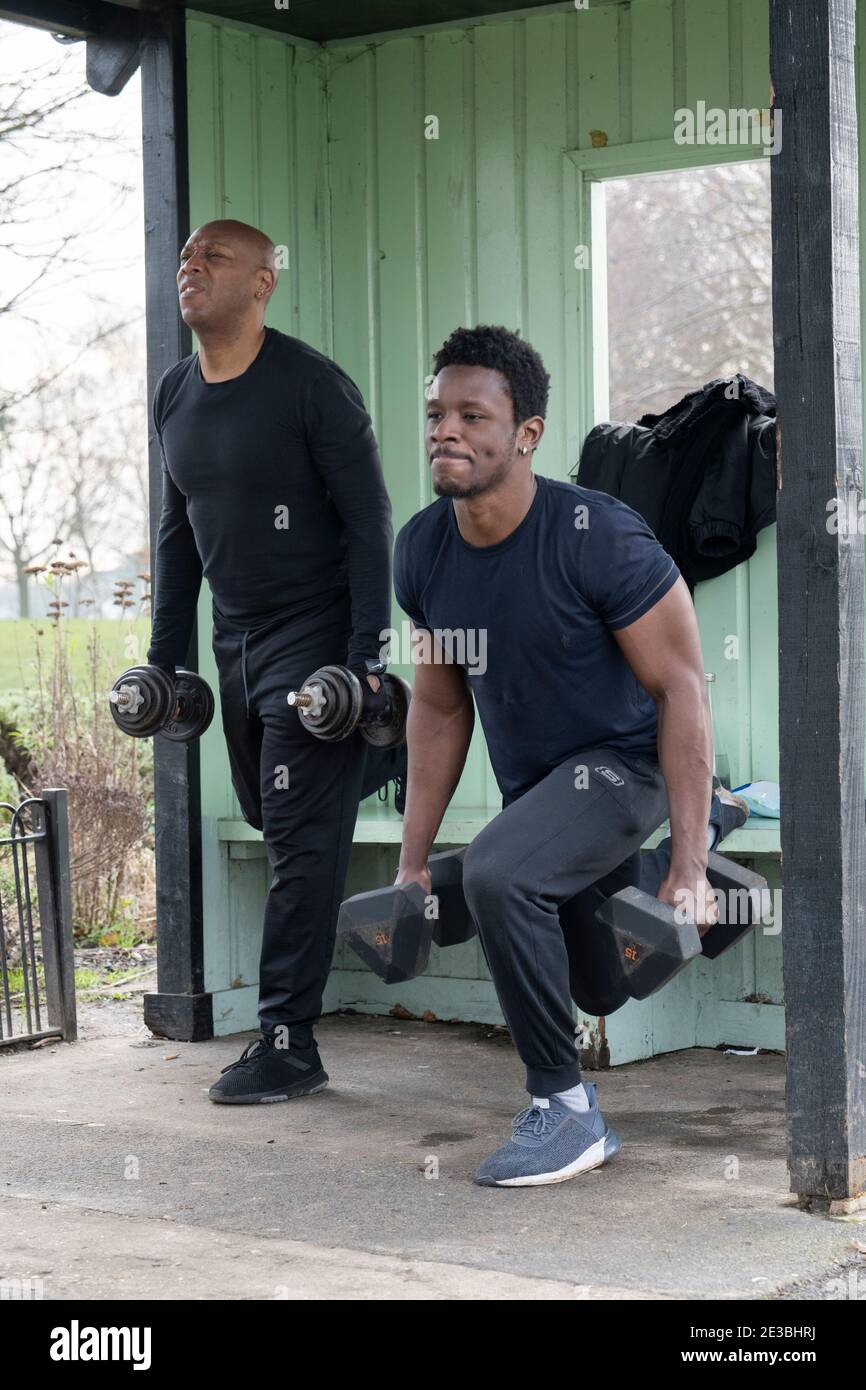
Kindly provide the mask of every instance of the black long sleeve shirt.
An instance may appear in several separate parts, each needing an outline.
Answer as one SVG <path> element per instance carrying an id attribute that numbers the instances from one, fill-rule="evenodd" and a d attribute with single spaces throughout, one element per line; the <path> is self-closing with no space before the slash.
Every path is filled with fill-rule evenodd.
<path id="1" fill-rule="evenodd" d="M 197 353 L 172 366 L 160 379 L 154 396 L 153 417 L 163 456 L 163 497 L 155 560 L 152 632 L 148 661 L 181 666 L 186 658 L 203 575 L 212 590 L 214 614 L 247 631 L 273 619 L 292 620 L 315 613 L 348 592 L 351 604 L 352 633 L 348 661 L 380 656 L 381 633 L 390 623 L 391 510 L 371 422 L 357 387 L 340 367 L 304 343 L 269 327 L 259 354 L 242 376 L 211 384 L 202 378 Z"/>

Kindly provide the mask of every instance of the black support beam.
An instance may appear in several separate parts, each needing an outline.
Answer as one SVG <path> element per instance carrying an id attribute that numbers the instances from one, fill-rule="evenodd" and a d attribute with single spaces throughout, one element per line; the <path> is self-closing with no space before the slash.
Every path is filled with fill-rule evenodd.
<path id="1" fill-rule="evenodd" d="M 138 67 L 142 17 L 137 10 L 99 0 L 5 0 L 0 0 L 0 18 L 86 42 L 86 72 L 89 85 L 97 92 L 111 96 L 118 94 Z"/>
<path id="2" fill-rule="evenodd" d="M 784 983 L 787 1039 L 788 1163 L 792 1190 L 810 1207 L 855 1201 L 866 1189 L 866 836 L 864 832 L 864 539 L 856 517 L 863 488 L 859 278 L 858 138 L 855 98 L 855 0 L 770 0 L 771 73 L 775 107 L 782 120 L 782 150 L 772 159 L 774 344 L 780 428 L 778 518 L 780 757 Z M 854 507 L 854 528 L 832 522 Z"/>
<path id="3" fill-rule="evenodd" d="M 175 280 L 179 251 L 189 231 L 186 83 L 186 60 L 183 13 L 170 10 L 143 17 L 141 60 L 143 138 L 148 398 L 152 402 L 155 385 L 164 371 L 192 350 L 191 337 L 179 314 Z M 204 990 L 204 964 L 199 743 L 175 744 L 157 737 L 154 741 L 156 839 L 157 946 L 158 992 L 144 997 L 145 1023 L 163 1036 L 194 1041 L 212 1036 L 211 998 Z M 162 458 L 151 420 L 149 436 L 150 526 L 151 563 L 154 567 L 162 488 Z M 186 664 L 193 670 L 197 665 L 197 638 L 194 632 Z"/>
<path id="4" fill-rule="evenodd" d="M 110 5 L 74 0 L 3 0 L 0 4 L 0 18 L 76 38 L 84 39 L 100 32 L 107 11 L 116 8 Z"/>
<path id="5" fill-rule="evenodd" d="M 115 6 L 105 17 L 99 33 L 88 37 L 86 45 L 86 74 L 88 83 L 92 89 L 104 95 L 115 96 L 122 90 L 139 65 L 142 34 L 142 18 L 139 13 Z"/>

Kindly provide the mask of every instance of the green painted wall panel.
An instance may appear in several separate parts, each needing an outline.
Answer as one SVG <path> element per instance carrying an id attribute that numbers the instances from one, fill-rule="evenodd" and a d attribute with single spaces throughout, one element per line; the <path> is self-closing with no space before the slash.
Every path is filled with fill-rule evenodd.
<path id="1" fill-rule="evenodd" d="M 327 116 L 323 94 L 326 71 L 325 55 L 305 48 L 292 49 L 293 76 L 292 142 L 290 149 L 290 168 L 293 181 L 290 234 L 286 239 L 290 253 L 289 275 L 291 319 L 294 333 L 330 355 L 333 351 L 333 322 L 331 288 L 330 216 L 328 175 Z"/>
<path id="2" fill-rule="evenodd" d="M 776 525 L 759 534 L 756 554 L 749 563 L 749 623 L 752 636 L 748 650 L 751 665 L 748 698 L 741 698 L 739 708 L 748 713 L 751 725 L 751 767 L 748 774 L 755 780 L 779 781 L 778 640 L 778 587 L 776 545 Z"/>
<path id="3" fill-rule="evenodd" d="M 376 424 L 379 411 L 378 364 L 375 348 L 378 275 L 376 165 L 372 120 L 375 109 L 375 58 L 371 50 L 363 49 L 340 55 L 329 72 L 328 143 L 329 212 L 331 231 L 331 268 L 333 336 L 333 355 L 360 387 Z"/>
<path id="4" fill-rule="evenodd" d="M 523 279 L 526 246 L 524 188 L 520 177 L 525 157 L 525 126 L 524 85 L 526 53 L 522 27 L 516 24 L 477 29 L 474 38 L 474 116 L 477 152 L 475 182 L 476 208 L 477 313 L 479 321 L 501 323 L 515 329 L 522 329 Z"/>
<path id="5" fill-rule="evenodd" d="M 674 57 L 673 24 L 673 0 L 654 0 L 651 4 L 636 6 L 631 12 L 630 37 L 631 115 L 633 138 L 648 139 L 669 137 L 674 106 L 673 85 Z"/>
<path id="6" fill-rule="evenodd" d="M 186 34 L 188 78 L 188 123 L 190 143 L 190 178 L 191 216 L 193 225 L 202 214 L 206 217 L 216 216 L 222 205 L 222 145 L 220 136 L 222 117 L 219 96 L 219 53 L 222 30 L 212 25 L 188 21 Z"/>
<path id="7" fill-rule="evenodd" d="M 477 320 L 475 303 L 477 233 L 476 229 L 475 136 L 474 106 L 472 102 L 474 52 L 473 45 L 449 31 L 432 34 L 424 40 L 424 116 L 436 116 L 439 138 L 423 140 L 425 247 L 425 304 L 428 354 L 440 345 L 456 324 Z M 418 507 L 431 500 L 429 473 L 423 449 L 418 449 Z M 423 376 L 431 370 L 428 355 Z"/>
<path id="8" fill-rule="evenodd" d="M 254 127 L 254 200 L 256 208 L 256 225 L 268 230 L 268 234 L 279 244 L 293 245 L 297 241 L 293 225 L 293 211 L 299 204 L 296 190 L 297 174 L 292 146 L 293 130 L 293 50 L 278 39 L 256 41 L 252 52 L 253 68 L 253 90 L 256 95 Z M 291 321 L 295 322 L 290 267 L 280 275 L 289 277 L 288 289 Z M 281 177 L 267 177 L 271 170 L 281 170 Z"/>
<path id="9" fill-rule="evenodd" d="M 540 345 L 553 386 L 543 445 L 543 456 L 565 470 L 573 460 L 567 453 L 565 397 L 574 391 L 568 375 L 566 336 L 563 308 L 567 291 L 566 280 L 579 274 L 565 255 L 563 217 L 565 193 L 561 158 L 563 132 L 568 128 L 565 28 L 571 27 L 572 16 L 552 16 L 545 25 L 533 28 L 527 23 L 525 102 L 526 137 L 521 170 L 521 194 L 524 207 L 525 255 L 522 318 L 523 333 L 531 343 Z"/>
<path id="10" fill-rule="evenodd" d="M 427 226 L 423 174 L 426 141 L 423 137 L 423 40 L 413 37 L 390 45 L 375 56 L 375 124 L 372 132 L 376 145 L 375 185 L 370 190 L 376 204 L 377 241 L 374 248 L 378 310 L 369 343 L 379 385 L 375 423 L 383 460 L 387 460 L 388 482 L 395 485 L 392 496 L 408 499 L 416 491 L 422 457 L 420 438 L 423 413 L 423 386 L 428 357 L 426 317 L 427 281 L 425 258 Z"/>
<path id="11" fill-rule="evenodd" d="M 736 0 L 736 9 L 739 19 L 739 63 L 742 85 L 741 91 L 735 94 L 737 104 L 757 105 L 760 109 L 770 105 L 769 32 L 768 7 L 765 3 L 755 3 L 751 0 Z"/>
<path id="12" fill-rule="evenodd" d="M 624 143 L 632 138 L 629 125 L 624 128 L 620 57 L 620 26 L 628 17 L 615 6 L 592 5 L 585 11 L 576 12 L 574 19 L 577 47 L 577 108 L 569 125 L 572 136 L 568 147 L 589 148 L 593 146 L 593 131 L 602 132 L 608 145 Z M 533 26 L 544 20 L 531 21 Z"/>
<path id="13" fill-rule="evenodd" d="M 685 105 L 695 108 L 698 101 L 704 100 L 708 106 L 728 108 L 730 97 L 730 52 L 729 48 L 730 0 L 703 0 L 697 5 L 691 0 L 685 6 L 684 29 Z"/>
<path id="14" fill-rule="evenodd" d="M 226 28 L 221 31 L 220 54 L 220 85 L 222 117 L 223 204 L 220 215 L 258 223 L 260 219 L 260 163 L 262 156 L 258 106 L 253 81 L 257 48 L 262 41 L 247 34 Z"/>

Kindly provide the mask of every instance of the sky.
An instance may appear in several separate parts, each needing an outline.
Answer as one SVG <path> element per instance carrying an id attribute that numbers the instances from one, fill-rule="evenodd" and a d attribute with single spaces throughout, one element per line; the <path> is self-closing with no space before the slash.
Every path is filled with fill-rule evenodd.
<path id="1" fill-rule="evenodd" d="M 0 141 L 0 186 L 26 172 L 29 207 L 23 211 L 28 225 L 0 226 L 0 298 L 5 303 L 10 293 L 38 273 L 38 281 L 26 295 L 26 322 L 20 314 L 0 316 L 0 387 L 17 390 L 48 361 L 65 362 L 88 338 L 95 325 L 144 320 L 144 265 L 139 76 L 135 74 L 119 97 L 109 98 L 89 90 L 73 110 L 56 114 L 39 138 L 24 138 L 12 149 L 8 140 Z M 46 97 L 71 90 L 85 82 L 85 43 L 60 45 L 47 32 L 0 21 L 0 89 L 7 94 L 9 83 L 26 74 L 31 105 L 42 105 Z M 75 234 L 75 268 L 50 258 L 59 236 Z"/>
<path id="2" fill-rule="evenodd" d="M 121 94 L 111 99 L 85 87 L 85 43 L 59 44 L 49 33 L 0 20 L 0 191 L 14 185 L 19 193 L 16 207 L 0 192 L 0 306 L 24 290 L 12 311 L 0 313 L 0 392 L 14 397 L 58 371 L 58 391 L 77 372 L 92 374 L 106 389 L 92 410 L 106 416 L 105 439 L 122 400 L 141 417 L 127 467 L 146 471 L 144 312 L 144 245 L 139 74 L 135 74 Z M 111 568 L 146 538 L 146 516 L 134 504 L 126 512 L 126 527 L 106 528 L 105 542 L 95 551 L 96 568 Z M 8 139 L 3 114 L 14 97 L 18 108 L 43 109 L 48 102 L 77 89 L 85 89 L 72 106 L 55 113 L 35 132 Z M 18 435 L 8 441 L 0 493 L 13 508 L 17 505 L 14 451 L 19 437 L 30 450 L 41 448 L 32 428 L 32 404 L 11 412 Z M 0 614 L 10 617 L 16 610 L 11 558 L 0 549 Z M 40 545 L 51 538 L 52 526 L 49 515 L 29 533 Z M 109 348 L 88 346 L 101 333 L 124 350 L 114 362 Z M 24 97 L 15 95 L 14 86 L 24 78 Z"/>

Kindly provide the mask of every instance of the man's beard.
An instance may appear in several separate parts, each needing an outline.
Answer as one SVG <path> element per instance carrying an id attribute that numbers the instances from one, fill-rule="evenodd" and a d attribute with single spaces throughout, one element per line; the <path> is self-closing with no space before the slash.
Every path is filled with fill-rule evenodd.
<path id="1" fill-rule="evenodd" d="M 432 482 L 433 490 L 437 496 L 461 500 L 468 500 L 493 489 L 503 482 L 508 477 L 514 462 L 508 462 L 506 458 L 501 461 L 493 473 L 482 483 L 473 482 L 462 485 L 453 480 L 444 480 L 440 482 Z"/>
<path id="2" fill-rule="evenodd" d="M 440 483 L 433 483 L 433 490 L 436 495 L 442 497 L 449 497 L 457 499 L 471 499 L 487 489 L 475 484 L 461 485 L 451 480 L 444 480 Z"/>

